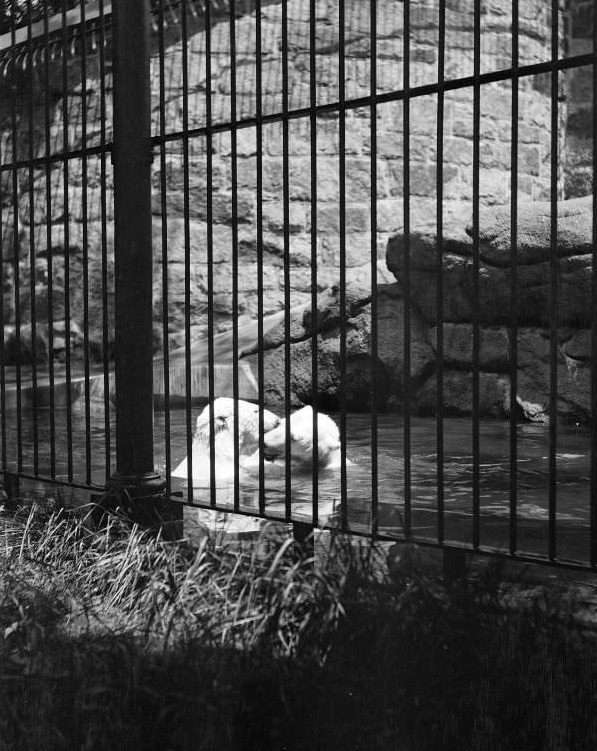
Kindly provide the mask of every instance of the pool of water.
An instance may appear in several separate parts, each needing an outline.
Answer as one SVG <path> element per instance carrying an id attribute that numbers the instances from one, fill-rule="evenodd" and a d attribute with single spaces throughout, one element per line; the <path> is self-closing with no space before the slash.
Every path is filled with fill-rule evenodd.
<path id="1" fill-rule="evenodd" d="M 350 462 L 344 496 L 349 527 L 364 533 L 372 527 L 372 498 L 377 497 L 379 530 L 389 535 L 403 534 L 405 485 L 404 432 L 402 417 L 395 414 L 378 415 L 376 460 L 372 453 L 371 417 L 360 414 L 347 415 L 347 451 Z M 558 557 L 584 561 L 589 558 L 590 480 L 590 438 L 587 430 L 562 425 L 558 430 L 556 461 L 556 538 Z M 549 524 L 549 429 L 546 425 L 518 425 L 517 434 L 516 522 L 518 550 L 543 555 L 548 554 Z M 479 488 L 479 541 L 482 546 L 509 547 L 511 479 L 509 455 L 510 427 L 508 422 L 485 421 L 480 425 Z M 444 420 L 443 452 L 444 536 L 447 541 L 473 542 L 474 522 L 472 420 L 451 418 Z M 70 442 L 65 410 L 57 410 L 54 415 L 56 477 L 67 479 L 70 463 L 75 482 L 103 484 L 106 473 L 115 471 L 113 451 L 106 453 L 104 415 L 93 410 L 88 431 L 83 414 L 75 410 L 72 414 Z M 410 456 L 411 520 L 413 533 L 420 538 L 436 539 L 438 531 L 438 479 L 435 419 L 418 418 L 411 420 Z M 18 432 L 21 436 L 23 472 L 34 474 L 34 425 L 31 412 L 24 410 L 19 428 L 14 414 L 7 415 L 5 447 L 9 468 L 16 469 L 18 462 Z M 343 493 L 339 471 L 320 471 L 315 490 L 319 524 L 334 524 L 339 518 Z M 284 517 L 286 501 L 286 481 L 284 468 L 267 466 L 264 486 L 267 515 Z M 291 476 L 291 504 L 293 517 L 311 521 L 314 492 L 312 477 L 307 472 Z M 182 409 L 170 412 L 170 465 L 174 467 L 186 455 L 186 415 Z M 37 423 L 37 475 L 50 475 L 50 423 L 48 411 L 39 411 Z M 256 473 L 241 473 L 237 505 L 246 512 L 259 509 L 259 479 Z M 155 445 L 156 469 L 166 474 L 165 414 L 157 411 L 155 418 Z M 226 482 L 216 487 L 216 502 L 224 508 L 234 506 L 235 494 L 233 483 Z M 210 489 L 195 487 L 191 496 L 196 503 L 209 503 Z M 185 482 L 172 479 L 172 490 L 188 495 Z M 112 448 L 114 427 L 110 422 Z"/>

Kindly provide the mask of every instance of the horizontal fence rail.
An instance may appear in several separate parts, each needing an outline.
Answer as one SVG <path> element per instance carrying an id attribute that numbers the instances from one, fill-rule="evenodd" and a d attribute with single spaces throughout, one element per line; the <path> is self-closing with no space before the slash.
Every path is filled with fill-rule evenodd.
<path id="1" fill-rule="evenodd" d="M 74 496 L 118 487 L 138 496 L 158 494 L 181 501 L 188 533 L 217 525 L 242 535 L 271 520 L 395 541 L 586 568 L 597 564 L 595 311 L 596 131 L 594 120 L 596 39 L 588 4 L 514 0 L 504 14 L 488 4 L 378 0 L 319 3 L 314 0 L 157 0 L 124 5 L 106 0 L 59 2 L 11 3 L 0 21 L 0 192 L 2 268 L 1 456 L 5 485 L 25 495 L 49 483 Z"/>

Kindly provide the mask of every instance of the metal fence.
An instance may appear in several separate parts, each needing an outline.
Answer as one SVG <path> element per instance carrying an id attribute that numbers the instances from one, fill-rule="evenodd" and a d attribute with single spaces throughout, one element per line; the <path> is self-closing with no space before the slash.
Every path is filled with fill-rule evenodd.
<path id="1" fill-rule="evenodd" d="M 512 0 L 506 9 L 483 3 L 285 0 L 142 0 L 57 3 L 13 0 L 4 4 L 0 30 L 2 287 L 0 391 L 2 470 L 8 494 L 23 495 L 31 484 L 100 492 L 107 487 L 140 496 L 178 497 L 202 521 L 200 509 L 332 528 L 370 537 L 584 567 L 597 565 L 595 378 L 597 283 L 595 279 L 595 125 L 587 123 L 583 169 L 591 198 L 577 211 L 590 226 L 589 241 L 564 239 L 567 158 L 568 90 L 582 90 L 585 117 L 595 98 L 595 32 L 581 26 L 588 4 Z M 193 446 L 197 414 L 219 395 L 237 400 L 227 426 L 232 436 L 232 474 L 222 480 L 214 412 L 208 419 L 207 483 L 197 483 Z M 290 415 L 302 404 L 312 404 L 310 460 L 298 471 Z M 340 460 L 336 469 L 321 467 L 317 447 L 325 437 L 317 412 L 331 412 L 340 430 Z M 242 454 L 243 408 L 239 398 L 259 405 L 257 460 L 247 471 Z M 273 464 L 264 451 L 265 408 L 286 420 L 283 452 Z M 543 248 L 529 240 L 527 216 L 520 197 L 542 199 Z M 486 231 L 485 211 L 501 204 L 501 241 Z M 572 396 L 562 362 L 581 369 L 582 397 Z M 544 360 L 543 375 L 530 385 L 526 362 L 533 357 Z M 457 311 L 453 295 L 464 284 L 468 297 L 467 315 Z M 527 276 L 535 261 L 549 268 L 538 284 Z M 563 344 L 586 342 L 576 360 Z M 171 475 L 186 456 L 186 479 Z M 495 267 L 501 275 L 502 294 L 493 293 Z M 531 405 L 529 388 L 544 394 Z M 547 287 L 538 303 L 535 288 Z"/>

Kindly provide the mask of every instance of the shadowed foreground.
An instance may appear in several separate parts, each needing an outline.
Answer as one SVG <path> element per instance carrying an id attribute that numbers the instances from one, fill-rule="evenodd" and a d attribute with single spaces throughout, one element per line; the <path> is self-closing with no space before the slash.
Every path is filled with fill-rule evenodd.
<path id="1" fill-rule="evenodd" d="M 356 550 L 341 540 L 317 567 L 271 531 L 250 547 L 194 548 L 153 538 L 115 518 L 99 532 L 61 510 L 28 512 L 3 518 L 0 557 L 0 749 L 8 749 L 274 749 L 526 749 L 592 749 L 597 739 L 597 646 L 591 630 L 579 628 L 574 595 L 501 584 L 491 569 L 465 583 L 449 584 L 408 569 L 398 581 L 383 573 L 380 551 Z"/>

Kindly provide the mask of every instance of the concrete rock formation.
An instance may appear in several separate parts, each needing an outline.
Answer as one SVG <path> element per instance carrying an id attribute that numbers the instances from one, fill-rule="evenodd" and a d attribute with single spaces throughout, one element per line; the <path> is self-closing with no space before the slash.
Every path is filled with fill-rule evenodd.
<path id="1" fill-rule="evenodd" d="M 387 246 L 387 264 L 397 281 L 379 284 L 373 308 L 370 285 L 350 282 L 344 290 L 344 309 L 337 283 L 318 295 L 315 316 L 309 303 L 291 308 L 287 325 L 281 317 L 265 334 L 261 346 L 245 347 L 243 355 L 257 374 L 259 353 L 263 358 L 265 401 L 282 406 L 285 397 L 286 335 L 288 331 L 290 403 L 293 408 L 312 401 L 314 389 L 321 409 L 339 410 L 343 397 L 349 410 L 367 411 L 374 400 L 377 409 L 399 408 L 405 397 L 405 254 L 410 253 L 409 295 L 410 305 L 410 404 L 415 413 L 430 414 L 437 410 L 439 359 L 442 363 L 442 403 L 445 414 L 466 415 L 473 410 L 473 339 L 476 296 L 473 257 L 473 229 L 470 225 L 445 231 L 439 255 L 438 240 L 431 230 L 413 233 L 408 244 L 403 234 L 392 237 Z M 520 204 L 517 238 L 517 294 L 514 308 L 511 301 L 510 232 L 509 210 L 500 206 L 483 210 L 478 232 L 479 250 L 478 324 L 479 414 L 503 419 L 511 413 L 510 361 L 512 348 L 511 315 L 516 315 L 517 385 L 515 410 L 520 418 L 544 423 L 549 420 L 551 349 L 557 355 L 557 412 L 564 419 L 585 421 L 590 418 L 592 231 L 592 196 L 557 203 L 557 242 L 558 294 L 557 315 L 551 319 L 551 203 Z M 439 316 L 436 297 L 442 271 L 443 311 Z M 316 383 L 313 377 L 313 344 L 316 348 Z M 346 352 L 346 368 L 342 369 L 341 348 Z M 441 353 L 438 347 L 440 325 L 442 333 Z"/>
<path id="2" fill-rule="evenodd" d="M 193 330 L 207 330 L 207 216 L 211 211 L 214 257 L 213 315 L 217 333 L 231 328 L 233 224 L 238 231 L 239 283 L 238 311 L 241 325 L 256 318 L 259 258 L 263 250 L 263 315 L 276 312 L 286 291 L 283 265 L 285 226 L 289 232 L 289 292 L 292 307 L 311 303 L 311 259 L 317 254 L 318 292 L 337 282 L 340 257 L 340 131 L 338 115 L 317 117 L 317 182 L 314 206 L 311 182 L 311 118 L 291 119 L 288 136 L 288 218 L 282 204 L 284 136 L 281 122 L 270 122 L 261 132 L 262 196 L 257 196 L 257 128 L 235 129 L 236 179 L 233 186 L 231 163 L 233 148 L 230 132 L 190 139 L 186 156 L 179 140 L 167 141 L 163 159 L 156 154 L 153 179 L 155 321 L 161 326 L 163 314 L 163 275 L 167 277 L 169 342 L 175 350 L 188 312 Z M 46 284 L 51 270 L 55 286 L 70 290 L 70 319 L 83 328 L 84 261 L 88 258 L 90 355 L 99 361 L 110 356 L 113 342 L 113 175 L 109 159 L 92 153 L 84 160 L 73 158 L 68 163 L 19 171 L 14 192 L 11 172 L 4 173 L 1 198 L 4 323 L 15 325 L 16 279 L 23 294 L 32 281 Z M 377 178 L 377 248 L 371 246 L 371 123 L 369 107 L 346 110 L 343 154 L 345 170 L 345 262 L 351 281 L 370 284 L 371 254 L 382 259 L 388 239 L 401 228 L 403 219 L 404 153 L 402 101 L 379 103 L 376 114 Z M 49 150 L 58 153 L 64 149 L 64 123 L 68 123 L 68 147 L 79 150 L 101 146 L 103 121 L 108 144 L 112 138 L 113 83 L 110 65 L 102 82 L 98 51 L 87 56 L 84 82 L 78 56 L 66 60 L 67 91 L 62 93 L 63 63 L 59 57 L 49 62 L 51 101 Z M 165 124 L 160 124 L 160 64 L 155 34 L 151 66 L 153 132 L 177 133 L 183 126 L 183 66 L 188 66 L 188 127 L 206 126 L 206 32 L 200 17 L 188 16 L 188 44 L 182 44 L 180 24 L 168 24 L 164 54 Z M 526 77 L 520 84 L 519 190 L 531 200 L 544 199 L 550 187 L 549 91 L 538 77 Z M 468 214 L 472 184 L 473 103 L 469 90 L 445 91 L 443 194 L 447 219 Z M 482 143 L 480 158 L 481 201 L 485 205 L 508 201 L 510 167 L 510 84 L 505 81 L 484 85 L 480 116 Z M 410 178 L 412 227 L 426 220 L 435 211 L 437 99 L 428 94 L 410 101 Z M 29 141 L 27 95 L 16 100 L 20 134 L 13 147 L 12 76 L 0 80 L 0 147 L 3 165 L 46 154 L 44 77 L 34 80 L 32 145 Z M 345 100 L 370 94 L 371 39 L 369 6 L 357 0 L 344 0 Z M 392 92 L 401 80 L 404 51 L 404 6 L 392 0 L 378 0 L 377 94 Z M 236 116 L 242 119 L 256 117 L 256 9 L 253 1 L 236 6 Z M 310 98 L 309 0 L 288 0 L 289 109 L 308 107 Z M 439 4 L 418 0 L 411 2 L 410 74 L 413 87 L 437 80 Z M 338 0 L 317 3 L 316 97 L 319 104 L 339 100 L 339 47 Z M 281 2 L 261 3 L 262 112 L 282 112 Z M 213 124 L 229 121 L 233 106 L 230 76 L 230 21 L 223 2 L 212 17 L 210 83 Z M 448 78 L 473 74 L 471 10 L 455 2 L 446 4 L 445 74 Z M 498 70 L 510 66 L 511 18 L 498 3 L 488 3 L 482 15 L 482 70 Z M 520 65 L 542 62 L 551 43 L 550 18 L 541 0 L 527 0 L 520 8 Z M 189 252 L 192 309 L 185 311 L 185 254 Z M 564 134 L 568 102 L 561 91 L 558 110 Z M 206 154 L 211 151 L 211 202 L 207 195 Z M 583 14 L 571 30 L 579 37 L 587 30 Z M 19 91 L 27 92 L 27 75 L 17 70 Z M 256 238 L 259 206 L 264 240 Z M 110 332 L 105 348 L 102 333 L 104 317 Z M 317 239 L 312 244 L 311 227 L 316 211 Z M 184 210 L 188 210 L 188 244 L 185 239 Z M 561 169 L 566 169 L 566 149 L 561 149 Z M 40 309 L 37 322 L 49 323 Z M 586 0 L 575 0 L 573 6 L 585 7 Z M 585 88 L 577 87 L 580 96 L 587 100 Z M 236 216 L 231 213 L 235 194 Z"/>
<path id="3" fill-rule="evenodd" d="M 479 337 L 480 409 L 482 414 L 505 416 L 510 413 L 510 384 L 511 316 L 516 319 L 517 371 L 517 407 L 528 420 L 547 421 L 550 396 L 550 366 L 553 346 L 557 356 L 557 414 L 569 419 L 582 420 L 590 418 L 590 342 L 592 258 L 592 196 L 557 203 L 557 241 L 551 251 L 551 203 L 520 204 L 519 213 L 516 264 L 516 300 L 511 298 L 510 233 L 510 216 L 507 208 L 487 208 L 482 212 L 478 234 L 479 251 L 478 305 Z M 415 233 L 407 244 L 403 235 L 397 235 L 388 243 L 387 262 L 404 291 L 405 252 L 410 252 L 410 297 L 413 308 L 425 323 L 429 343 L 436 351 L 439 323 L 443 323 L 444 407 L 447 412 L 466 414 L 472 410 L 473 333 L 476 293 L 473 259 L 473 228 L 469 225 L 464 232 L 447 232 L 442 239 L 440 256 L 437 237 L 431 232 Z M 418 408 L 425 412 L 434 410 L 438 378 L 433 374 L 418 392 L 416 399 Z M 551 271 L 554 260 L 557 267 L 557 304 L 553 309 Z M 437 290 L 441 279 L 444 305 L 440 315 L 437 309 Z"/>
<path id="4" fill-rule="evenodd" d="M 403 389 L 403 363 L 404 341 L 403 302 L 398 284 L 380 284 L 377 289 L 375 315 L 372 317 L 372 298 L 370 288 L 353 283 L 346 286 L 343 310 L 340 305 L 340 290 L 337 284 L 318 295 L 316 317 L 308 304 L 291 309 L 288 327 L 290 334 L 289 340 L 290 404 L 294 407 L 312 402 L 315 389 L 319 408 L 331 411 L 339 410 L 344 399 L 349 410 L 368 411 L 374 403 L 379 410 L 400 401 Z M 284 405 L 285 396 L 286 350 L 285 324 L 283 320 L 265 336 L 261 346 L 245 350 L 244 356 L 249 360 L 254 373 L 258 372 L 259 357 L 263 356 L 265 397 L 268 404 Z M 415 313 L 411 319 L 411 378 L 417 383 L 424 380 L 429 370 L 433 352 L 418 317 Z M 377 352 L 373 353 L 372 324 L 376 328 Z M 316 347 L 316 382 L 313 377 L 313 359 L 314 343 Z M 345 353 L 345 368 L 341 367 L 343 349 Z"/>
<path id="5" fill-rule="evenodd" d="M 368 409 L 373 395 L 380 409 L 404 399 L 404 237 L 400 235 L 404 216 L 404 117 L 402 101 L 380 101 L 376 109 L 376 186 L 372 186 L 371 123 L 368 106 L 345 110 L 342 154 L 339 116 L 333 109 L 317 118 L 315 135 L 309 116 L 291 119 L 285 144 L 282 122 L 270 121 L 259 132 L 255 126 L 220 132 L 190 139 L 186 151 L 179 140 L 169 138 L 154 162 L 153 185 L 155 350 L 160 352 L 162 321 L 169 320 L 162 337 L 182 356 L 187 322 L 196 353 L 211 311 L 217 336 L 231 330 L 234 306 L 240 327 L 279 313 L 286 294 L 290 304 L 291 401 L 298 406 L 311 398 L 313 343 L 317 342 L 317 390 L 327 409 L 337 408 L 344 393 L 350 409 Z M 3 316 L 6 363 L 64 359 L 68 342 L 72 359 L 110 360 L 113 351 L 114 285 L 112 166 L 104 154 L 4 173 L 1 186 Z M 437 178 L 437 96 L 416 96 L 410 102 L 410 221 L 419 231 L 410 236 L 410 397 L 416 410 L 433 411 L 436 399 L 437 323 L 443 321 L 444 400 L 447 412 L 470 412 L 472 359 L 471 335 L 477 289 L 473 275 L 473 241 L 467 227 L 473 184 L 473 99 L 470 87 L 444 91 L 443 195 L 445 235 L 438 253 L 435 225 Z M 591 211 L 584 198 L 559 203 L 557 252 L 560 275 L 557 333 L 551 345 L 550 204 L 552 142 L 548 127 L 552 101 L 548 75 L 535 75 L 519 80 L 518 191 L 531 205 L 520 203 L 517 247 L 518 404 L 524 416 L 545 420 L 552 345 L 558 353 L 558 409 L 565 415 L 587 417 L 591 259 Z M 481 410 L 486 414 L 508 415 L 511 299 L 509 211 L 493 207 L 509 202 L 512 161 L 511 85 L 507 80 L 483 84 L 480 102 L 479 196 L 481 205 L 479 297 Z M 253 1 L 237 5 L 235 102 L 231 101 L 230 18 L 214 12 L 210 34 L 210 81 L 206 65 L 207 36 L 201 18 L 187 19 L 189 36 L 183 45 L 181 24 L 168 25 L 161 81 L 156 35 L 152 57 L 152 132 L 172 136 L 184 126 L 183 66 L 187 66 L 189 128 L 206 126 L 206 88 L 211 90 L 212 124 L 229 122 L 234 105 L 238 119 L 256 118 L 256 9 Z M 112 140 L 113 83 L 110 65 L 102 82 L 99 52 L 87 56 L 84 81 L 79 57 L 66 60 L 67 91 L 62 91 L 63 59 L 50 60 L 50 142 L 46 145 L 43 78 L 34 78 L 32 129 L 29 125 L 27 75 L 17 70 L 17 89 L 23 93 L 14 103 L 12 75 L 0 80 L 0 153 L 5 165 L 65 149 L 92 149 Z M 591 190 L 591 66 L 567 69 L 558 92 L 558 198 L 578 196 Z M 370 95 L 372 54 L 369 6 L 357 0 L 344 0 L 344 97 L 347 101 Z M 404 7 L 394 0 L 377 0 L 376 94 L 395 92 L 404 64 Z M 311 94 L 309 0 L 287 0 L 290 110 L 308 107 Z M 413 87 L 437 81 L 439 4 L 437 0 L 412 0 L 410 23 L 410 74 Z M 340 97 L 338 1 L 317 2 L 316 103 L 335 103 Z M 282 112 L 281 2 L 261 3 L 261 114 Z M 473 28 L 467 3 L 446 2 L 445 76 L 451 78 L 473 75 Z M 520 6 L 519 65 L 539 64 L 551 56 L 551 11 L 542 0 L 528 0 Z M 481 70 L 500 70 L 511 66 L 511 15 L 500 3 L 488 2 L 482 12 Z M 592 51 L 593 0 L 572 0 L 561 8 L 559 48 L 573 55 Z M 263 342 L 267 396 L 274 402 L 284 400 L 284 327 L 276 324 Z M 345 167 L 344 243 L 340 243 L 340 161 Z M 342 257 L 346 270 L 346 309 L 339 311 L 338 271 Z M 311 314 L 312 262 L 317 262 L 318 313 Z M 444 305 L 441 317 L 436 309 L 440 267 Z M 370 231 L 372 187 L 376 197 L 376 231 Z M 282 202 L 284 167 L 288 166 L 288 208 Z M 316 140 L 317 183 L 312 187 L 312 146 Z M 377 261 L 376 302 L 371 302 L 372 273 Z M 346 343 L 346 373 L 340 366 L 340 342 Z M 208 246 L 211 237 L 213 287 L 209 285 Z M 161 82 L 166 91 L 164 124 L 159 99 Z M 238 270 L 238 299 L 233 301 L 232 278 Z M 20 343 L 15 338 L 17 314 L 23 323 Z M 208 149 L 211 156 L 210 197 L 206 170 Z M 11 139 L 16 115 L 20 138 Z M 33 298 L 36 332 L 30 325 Z M 255 364 L 256 351 L 242 358 Z"/>

